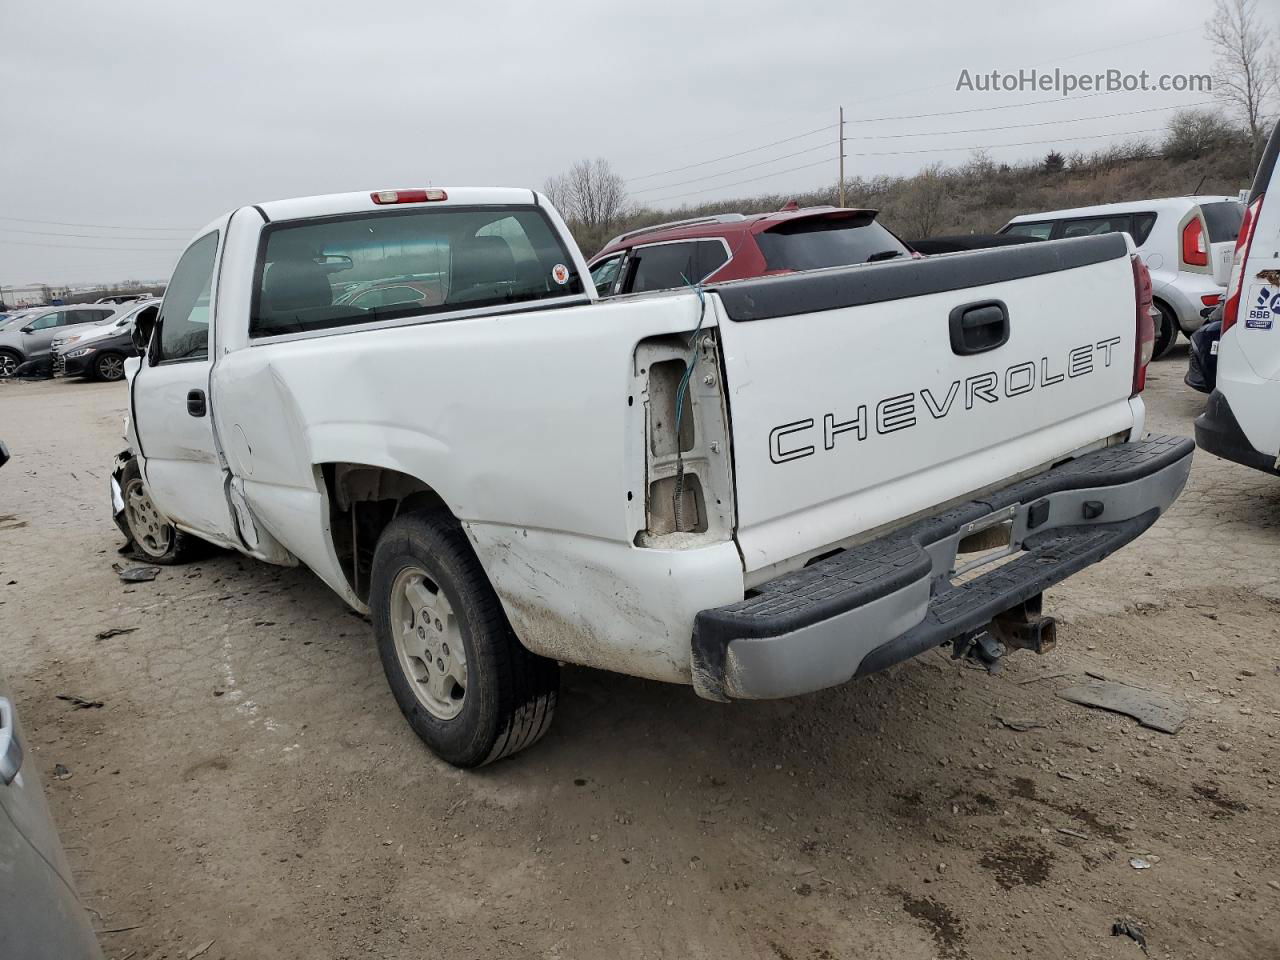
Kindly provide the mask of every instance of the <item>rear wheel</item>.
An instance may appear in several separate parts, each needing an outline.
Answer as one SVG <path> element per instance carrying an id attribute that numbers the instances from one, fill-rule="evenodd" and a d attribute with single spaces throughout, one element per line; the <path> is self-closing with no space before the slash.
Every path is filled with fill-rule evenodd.
<path id="1" fill-rule="evenodd" d="M 5 350 L 0 350 L 0 379 L 6 379 L 12 377 L 16 371 L 22 360 L 21 356 L 11 351 Z"/>
<path id="2" fill-rule="evenodd" d="M 455 519 L 443 512 L 418 512 L 400 516 L 387 527 L 377 544 L 372 565 L 370 605 L 380 655 L 391 690 L 411 727 L 438 757 L 458 767 L 476 767 L 513 754 L 537 742 L 550 726 L 558 695 L 559 673 L 557 662 L 530 653 L 517 639 L 483 570 Z"/>
<path id="3" fill-rule="evenodd" d="M 175 565 L 198 558 L 205 546 L 202 541 L 178 530 L 157 511 L 147 491 L 136 459 L 130 459 L 121 473 L 121 486 L 126 524 L 135 554 L 149 562 L 162 565 Z"/>
<path id="4" fill-rule="evenodd" d="M 121 354 L 113 353 L 103 353 L 95 361 L 93 367 L 94 376 L 100 380 L 111 382 L 118 381 L 124 377 L 124 358 Z"/>
<path id="5" fill-rule="evenodd" d="M 1155 303 L 1154 305 L 1160 315 L 1155 318 L 1155 341 L 1153 347 L 1153 359 L 1158 359 L 1165 355 L 1176 343 L 1179 329 L 1176 317 L 1171 308 L 1161 303 Z"/>

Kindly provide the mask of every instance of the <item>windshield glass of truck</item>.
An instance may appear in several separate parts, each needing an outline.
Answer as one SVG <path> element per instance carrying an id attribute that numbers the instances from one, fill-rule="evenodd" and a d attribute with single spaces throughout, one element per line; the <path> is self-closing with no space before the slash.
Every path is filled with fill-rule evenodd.
<path id="1" fill-rule="evenodd" d="M 787 270 L 798 271 L 858 264 L 910 255 L 907 248 L 886 229 L 873 219 L 874 214 L 863 214 L 853 217 L 845 216 L 794 220 L 785 222 L 757 236 L 757 241 L 770 270 Z"/>
<path id="2" fill-rule="evenodd" d="M 1234 200 L 1200 204 L 1200 208 L 1204 216 L 1208 228 L 1209 240 L 1213 243 L 1236 240 L 1243 220 L 1243 206 Z"/>
<path id="3" fill-rule="evenodd" d="M 362 214 L 267 225 L 258 267 L 249 334 L 258 337 L 484 307 L 517 304 L 582 294 L 583 286 L 572 261 L 543 211 L 530 207 L 461 207 Z"/>

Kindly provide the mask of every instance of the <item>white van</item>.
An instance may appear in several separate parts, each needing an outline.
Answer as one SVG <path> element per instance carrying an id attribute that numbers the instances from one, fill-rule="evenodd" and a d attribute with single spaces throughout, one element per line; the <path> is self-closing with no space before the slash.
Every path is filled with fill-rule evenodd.
<path id="1" fill-rule="evenodd" d="M 1280 125 L 1276 126 L 1263 154 L 1248 201 L 1236 248 L 1223 312 L 1215 390 L 1210 394 L 1204 413 L 1194 422 L 1197 444 L 1212 454 L 1280 476 L 1280 181 L 1277 177 L 1277 158 L 1280 153 Z"/>
<path id="2" fill-rule="evenodd" d="M 1049 240 L 1115 232 L 1129 232 L 1152 277 L 1154 304 L 1161 313 L 1154 354 L 1159 358 L 1175 344 L 1178 329 L 1188 336 L 1200 327 L 1223 297 L 1231 269 L 1232 257 L 1243 216 L 1243 206 L 1237 198 L 1222 196 L 1190 196 L 1101 205 L 1017 216 L 997 232 Z"/>

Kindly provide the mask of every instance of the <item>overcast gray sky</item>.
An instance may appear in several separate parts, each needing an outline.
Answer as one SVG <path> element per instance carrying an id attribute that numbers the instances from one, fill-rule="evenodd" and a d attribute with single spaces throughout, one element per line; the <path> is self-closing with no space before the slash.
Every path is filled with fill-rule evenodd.
<path id="1" fill-rule="evenodd" d="M 833 123 L 841 103 L 850 119 L 936 113 L 1048 99 L 1053 94 L 957 92 L 959 71 L 1053 69 L 1208 73 L 1212 61 L 1202 31 L 1209 0 L 1043 3 L 937 0 L 707 4 L 653 0 L 629 3 L 372 0 L 343 4 L 286 0 L 226 0 L 198 4 L 171 0 L 0 0 L 0 284 L 164 278 L 193 231 L 225 210 L 261 200 L 346 190 L 425 185 L 537 185 L 581 156 L 605 156 L 629 179 L 762 145 Z M 1102 145 L 1131 131 L 1163 126 L 1167 112 L 945 136 L 944 131 L 1071 120 L 1204 101 L 1206 95 L 1150 92 L 1071 98 L 1032 107 L 849 125 L 849 174 L 907 173 L 933 160 L 962 163 L 968 151 L 941 149 L 987 144 L 998 161 Z M 810 188 L 835 179 L 833 132 L 816 134 L 721 162 L 630 182 L 635 200 L 668 203 Z"/>

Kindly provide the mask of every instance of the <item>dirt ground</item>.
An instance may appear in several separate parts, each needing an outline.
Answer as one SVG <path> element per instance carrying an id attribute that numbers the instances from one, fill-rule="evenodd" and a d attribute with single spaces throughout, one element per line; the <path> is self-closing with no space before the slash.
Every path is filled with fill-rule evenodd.
<path id="1" fill-rule="evenodd" d="M 106 479 L 121 436 L 126 394 L 121 384 L 0 384 L 0 432 L 15 458 L 0 474 L 0 666 L 10 677 L 79 885 L 111 960 L 191 957 L 220 958 L 712 958 L 964 960 L 1028 956 L 1141 959 L 1139 945 L 1110 931 L 1120 918 L 1141 926 L 1153 958 L 1280 958 L 1280 481 L 1198 452 L 1189 488 L 1168 516 L 1138 542 L 1046 595 L 1046 609 L 1061 619 L 1059 648 L 1043 657 L 1017 653 L 997 676 L 932 653 L 877 677 L 792 701 L 716 705 L 678 687 L 569 667 L 554 730 L 531 752 L 473 774 L 438 763 L 409 731 L 388 694 L 367 625 L 306 570 L 280 570 L 226 554 L 129 587 L 111 571 L 120 538 L 108 516 Z M 1084 680 L 1087 671 L 1120 677 L 1186 701 L 1191 718 L 1176 736 L 1058 699 L 1054 690 Z M 1151 430 L 1188 434 L 1204 399 L 1181 385 L 1186 345 L 1155 366 L 1147 394 Z M 59 693 L 103 701 L 102 708 L 77 709 Z M 134 631 L 95 639 L 110 627 Z"/>

